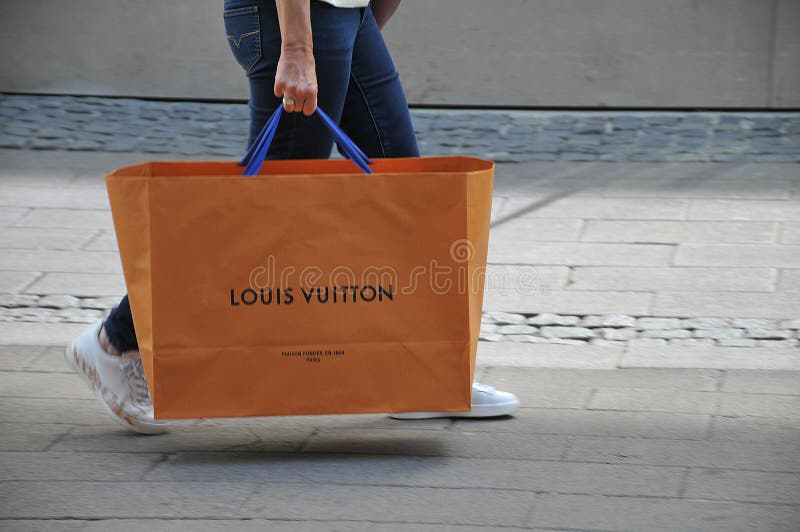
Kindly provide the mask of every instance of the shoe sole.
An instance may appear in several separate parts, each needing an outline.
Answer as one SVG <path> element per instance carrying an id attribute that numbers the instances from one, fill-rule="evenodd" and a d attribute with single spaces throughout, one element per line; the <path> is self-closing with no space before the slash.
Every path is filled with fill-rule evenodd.
<path id="1" fill-rule="evenodd" d="M 73 351 L 76 347 L 74 342 L 65 347 L 64 358 L 67 363 L 80 377 L 94 394 L 110 417 L 120 425 L 128 429 L 141 434 L 147 434 L 152 435 L 164 433 L 168 429 L 157 427 L 150 427 L 132 424 L 116 414 L 103 397 L 101 391 L 89 377 L 75 361 L 73 357 Z"/>
<path id="2" fill-rule="evenodd" d="M 462 412 L 415 412 L 390 414 L 391 418 L 402 420 L 433 419 L 438 418 L 489 418 L 509 415 L 516 411 L 519 407 L 519 400 L 503 403 L 473 407 L 470 411 Z"/>

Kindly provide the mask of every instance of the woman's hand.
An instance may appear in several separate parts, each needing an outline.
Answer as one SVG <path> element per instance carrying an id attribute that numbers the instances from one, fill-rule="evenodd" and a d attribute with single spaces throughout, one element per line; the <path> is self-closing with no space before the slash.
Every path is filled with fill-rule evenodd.
<path id="1" fill-rule="evenodd" d="M 310 0 L 276 0 L 282 43 L 281 52 L 276 71 L 274 90 L 275 96 L 283 99 L 286 112 L 302 112 L 308 116 L 316 111 L 318 90 L 313 51 L 313 43 L 310 16 Z"/>
<path id="2" fill-rule="evenodd" d="M 310 116 L 316 111 L 318 90 L 314 59 L 312 50 L 292 49 L 283 49 L 278 62 L 275 80 L 274 92 L 277 97 L 284 98 L 284 107 L 287 112 L 303 112 L 306 116 Z M 286 100 L 294 100 L 293 104 L 287 103 Z"/>

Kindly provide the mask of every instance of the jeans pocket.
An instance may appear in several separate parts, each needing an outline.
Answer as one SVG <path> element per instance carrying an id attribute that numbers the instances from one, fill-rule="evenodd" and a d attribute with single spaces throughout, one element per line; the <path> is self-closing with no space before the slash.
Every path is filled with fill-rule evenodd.
<path id="1" fill-rule="evenodd" d="M 244 69 L 248 73 L 262 56 L 261 45 L 260 24 L 257 5 L 233 9 L 224 10 L 224 20 L 227 37 L 231 50 L 235 58 Z"/>

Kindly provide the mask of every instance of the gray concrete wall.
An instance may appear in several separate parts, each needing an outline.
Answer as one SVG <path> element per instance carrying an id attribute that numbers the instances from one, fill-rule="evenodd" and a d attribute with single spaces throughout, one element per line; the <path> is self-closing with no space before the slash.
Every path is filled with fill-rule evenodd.
<path id="1" fill-rule="evenodd" d="M 412 103 L 441 105 L 694 107 L 800 107 L 800 0 L 406 0 L 385 32 Z M 138 0 L 127 2 L 100 0 L 3 0 L 0 4 L 0 46 L 4 52 L 0 68 L 0 90 L 34 92 L 188 98 L 247 98 L 243 72 L 230 56 L 221 20 L 222 0 Z"/>

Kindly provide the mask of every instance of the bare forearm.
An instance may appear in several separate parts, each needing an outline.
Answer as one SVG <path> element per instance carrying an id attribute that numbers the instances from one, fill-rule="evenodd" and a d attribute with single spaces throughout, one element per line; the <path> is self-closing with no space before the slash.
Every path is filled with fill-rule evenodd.
<path id="1" fill-rule="evenodd" d="M 400 3 L 400 0 L 372 0 L 372 6 L 373 14 L 379 27 L 382 29 L 397 9 Z"/>
<path id="2" fill-rule="evenodd" d="M 298 50 L 311 52 L 313 48 L 312 34 L 310 16 L 310 0 L 276 0 L 277 9 L 280 28 L 282 46 L 282 50 Z"/>
<path id="3" fill-rule="evenodd" d="M 276 70 L 274 92 L 276 97 L 283 98 L 285 109 L 290 112 L 302 112 L 308 116 L 316 110 L 318 88 L 315 69 L 310 8 L 310 0 L 276 0 L 281 36 L 281 53 Z"/>

